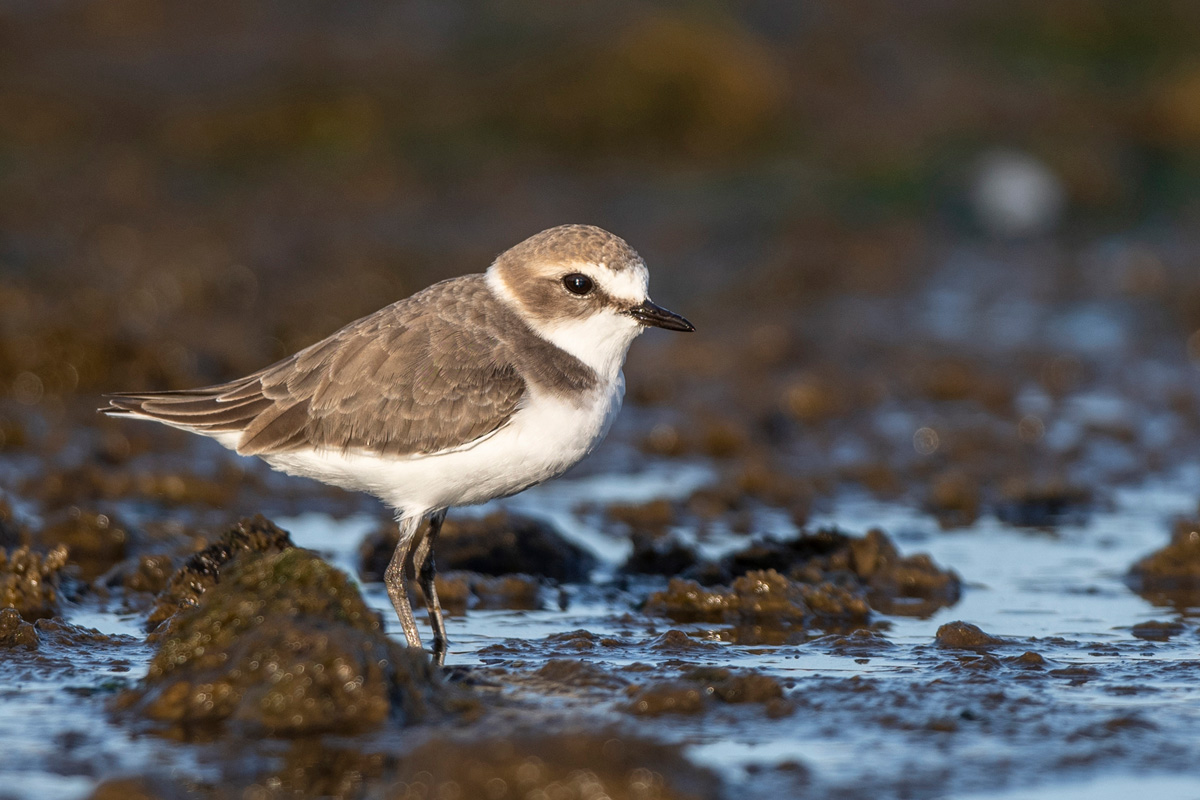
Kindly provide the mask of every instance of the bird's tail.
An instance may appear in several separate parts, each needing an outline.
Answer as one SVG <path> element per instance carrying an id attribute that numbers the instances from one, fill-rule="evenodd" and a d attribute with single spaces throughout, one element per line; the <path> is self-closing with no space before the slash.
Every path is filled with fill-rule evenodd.
<path id="1" fill-rule="evenodd" d="M 218 437 L 222 434 L 241 432 L 261 413 L 273 405 L 273 401 L 263 396 L 260 383 L 255 379 L 237 383 L 195 389 L 139 393 L 116 393 L 103 395 L 109 404 L 97 410 L 109 416 L 151 420 L 200 434 Z"/>

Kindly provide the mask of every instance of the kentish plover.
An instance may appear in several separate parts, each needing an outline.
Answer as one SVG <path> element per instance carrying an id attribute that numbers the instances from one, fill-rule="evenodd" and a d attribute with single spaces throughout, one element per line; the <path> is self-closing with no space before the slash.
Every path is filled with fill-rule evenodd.
<path id="1" fill-rule="evenodd" d="M 561 474 L 594 449 L 611 425 L 624 396 L 623 362 L 631 342 L 648 325 L 679 331 L 695 330 L 687 320 L 652 303 L 647 296 L 648 270 L 642 258 L 621 238 L 591 225 L 564 225 L 538 233 L 500 255 L 485 272 L 446 280 L 349 324 L 327 338 L 251 375 L 220 385 L 188 390 L 110 395 L 106 414 L 153 420 L 210 437 L 240 454 L 259 456 L 275 469 L 374 495 L 395 510 L 401 536 L 384 578 L 409 646 L 421 647 L 406 588 L 406 576 L 416 577 L 426 598 L 436 658 L 443 658 L 447 639 L 435 587 L 434 543 L 448 508 L 509 496 Z M 431 520 L 423 536 L 418 533 L 424 518 Z"/>

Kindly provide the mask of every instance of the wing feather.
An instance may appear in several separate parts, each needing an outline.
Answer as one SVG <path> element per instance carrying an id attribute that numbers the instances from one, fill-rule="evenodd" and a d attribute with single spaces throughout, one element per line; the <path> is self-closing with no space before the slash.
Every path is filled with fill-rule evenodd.
<path id="1" fill-rule="evenodd" d="M 354 323 L 291 357 L 235 382 L 195 390 L 111 395 L 105 413 L 153 419 L 204 434 L 243 431 L 237 449 L 242 454 L 270 455 L 310 446 L 333 450 L 363 450 L 398 456 L 424 455 L 459 448 L 494 432 L 509 421 L 528 390 L 514 356 L 512 315 L 488 290 L 481 274 L 443 282 Z"/>

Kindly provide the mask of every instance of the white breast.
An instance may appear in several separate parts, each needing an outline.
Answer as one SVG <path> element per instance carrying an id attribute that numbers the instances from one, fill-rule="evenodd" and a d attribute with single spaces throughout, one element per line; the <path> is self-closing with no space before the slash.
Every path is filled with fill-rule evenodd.
<path id="1" fill-rule="evenodd" d="M 624 392 L 624 377 L 618 370 L 610 382 L 585 396 L 567 399 L 534 389 L 507 425 L 471 446 L 444 453 L 415 457 L 387 458 L 369 453 L 307 450 L 264 457 L 273 467 L 287 473 L 312 478 L 348 489 L 372 494 L 405 516 L 417 516 L 436 509 L 479 503 L 509 495 L 561 474 L 589 453 L 606 434 L 620 408 Z"/>

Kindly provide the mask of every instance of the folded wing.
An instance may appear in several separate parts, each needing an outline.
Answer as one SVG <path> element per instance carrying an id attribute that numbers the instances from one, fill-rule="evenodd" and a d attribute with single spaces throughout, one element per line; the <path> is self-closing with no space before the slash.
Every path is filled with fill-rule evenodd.
<path id="1" fill-rule="evenodd" d="M 233 439 L 240 454 L 267 455 L 313 446 L 325 449 L 367 451 L 396 456 L 426 455 L 462 447 L 503 427 L 517 410 L 527 388 L 513 361 L 508 343 L 490 333 L 486 312 L 491 299 L 477 275 L 439 284 L 351 324 L 326 339 L 278 363 L 237 381 L 193 390 L 109 395 L 108 414 L 147 418 L 206 435 Z"/>

